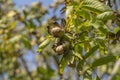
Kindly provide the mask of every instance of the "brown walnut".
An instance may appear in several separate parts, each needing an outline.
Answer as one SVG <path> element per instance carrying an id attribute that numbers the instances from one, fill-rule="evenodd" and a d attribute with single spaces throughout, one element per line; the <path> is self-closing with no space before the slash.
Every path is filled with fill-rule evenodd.
<path id="1" fill-rule="evenodd" d="M 51 34 L 55 37 L 60 37 L 64 34 L 64 30 L 59 27 L 55 27 L 51 29 Z"/>
<path id="2" fill-rule="evenodd" d="M 60 55 L 64 53 L 64 49 L 63 45 L 60 45 L 56 47 L 55 51 Z"/>

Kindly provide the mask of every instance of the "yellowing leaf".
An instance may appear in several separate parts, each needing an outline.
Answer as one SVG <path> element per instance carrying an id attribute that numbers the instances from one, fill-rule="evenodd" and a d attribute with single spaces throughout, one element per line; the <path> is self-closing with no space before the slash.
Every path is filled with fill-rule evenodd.
<path id="1" fill-rule="evenodd" d="M 67 6 L 66 14 L 66 18 L 67 17 L 71 16 L 71 14 L 73 10 L 73 6 Z"/>
<path id="2" fill-rule="evenodd" d="M 7 29 L 11 30 L 15 28 L 17 24 L 17 22 L 15 21 L 11 23 L 9 28 Z"/>
<path id="3" fill-rule="evenodd" d="M 8 17 L 12 17 L 16 15 L 16 12 L 14 11 L 9 11 L 7 15 Z"/>
<path id="4" fill-rule="evenodd" d="M 0 29 L 0 34 L 3 34 L 4 32 L 4 30 L 2 29 Z"/>
<path id="5" fill-rule="evenodd" d="M 12 43 L 17 41 L 20 40 L 21 36 L 22 35 L 18 35 L 8 40 L 8 43 Z"/>

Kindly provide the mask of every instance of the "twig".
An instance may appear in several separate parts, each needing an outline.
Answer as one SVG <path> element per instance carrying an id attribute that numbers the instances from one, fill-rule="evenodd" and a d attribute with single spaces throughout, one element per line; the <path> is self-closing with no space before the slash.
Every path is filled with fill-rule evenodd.
<path id="1" fill-rule="evenodd" d="M 23 64 L 25 69 L 31 80 L 35 80 L 34 79 L 31 74 L 31 72 L 29 72 L 26 62 L 23 57 L 20 57 L 21 60 Z"/>

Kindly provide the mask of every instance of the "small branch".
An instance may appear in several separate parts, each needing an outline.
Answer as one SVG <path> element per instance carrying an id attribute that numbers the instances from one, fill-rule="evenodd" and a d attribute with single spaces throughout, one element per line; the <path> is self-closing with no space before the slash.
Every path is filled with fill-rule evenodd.
<path id="1" fill-rule="evenodd" d="M 23 64 L 25 69 L 31 80 L 35 80 L 34 79 L 31 74 L 31 72 L 29 72 L 26 62 L 23 57 L 20 57 L 21 60 Z"/>

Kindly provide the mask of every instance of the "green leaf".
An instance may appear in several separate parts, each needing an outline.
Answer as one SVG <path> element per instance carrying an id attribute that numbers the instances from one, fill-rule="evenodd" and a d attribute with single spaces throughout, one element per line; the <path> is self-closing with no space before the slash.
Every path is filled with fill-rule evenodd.
<path id="1" fill-rule="evenodd" d="M 60 70 L 59 71 L 61 75 L 62 75 L 64 71 L 64 67 L 65 68 L 67 64 L 75 62 L 74 61 L 73 51 L 70 50 L 67 54 L 65 54 L 60 62 Z"/>
<path id="2" fill-rule="evenodd" d="M 42 74 L 46 75 L 47 71 L 46 69 L 42 67 L 38 67 L 38 72 Z"/>
<path id="3" fill-rule="evenodd" d="M 86 51 L 87 53 L 90 49 L 90 45 L 89 41 L 85 41 L 84 44 L 85 53 Z"/>
<path id="4" fill-rule="evenodd" d="M 59 75 L 60 73 L 62 75 L 64 71 L 65 66 L 66 68 L 67 63 L 65 59 L 63 57 L 60 63 Z"/>
<path id="5" fill-rule="evenodd" d="M 82 54 L 83 46 L 79 44 L 76 44 L 74 48 L 75 52 L 79 52 L 77 53 Z"/>
<path id="6" fill-rule="evenodd" d="M 40 75 L 42 75 L 45 79 L 46 80 L 50 79 L 52 75 L 53 77 L 54 73 L 54 70 L 49 67 L 47 69 L 42 67 L 38 67 L 38 69 L 37 69 Z"/>
<path id="7" fill-rule="evenodd" d="M 78 64 L 77 65 L 77 69 L 78 71 L 82 71 L 83 69 L 84 61 L 83 60 L 79 60 Z"/>
<path id="8" fill-rule="evenodd" d="M 99 39 L 97 38 L 96 40 L 99 46 L 102 47 L 106 47 L 105 42 L 103 39 Z"/>
<path id="9" fill-rule="evenodd" d="M 73 55 L 79 58 L 79 59 L 83 59 L 81 54 L 77 52 L 72 53 L 75 54 Z"/>
<path id="10" fill-rule="evenodd" d="M 23 43 L 28 49 L 32 48 L 32 47 L 29 41 L 26 37 L 23 37 L 21 38 Z"/>
<path id="11" fill-rule="evenodd" d="M 80 18 L 76 18 L 72 20 L 72 24 L 76 25 L 74 26 L 77 27 L 82 24 L 82 20 Z"/>
<path id="12" fill-rule="evenodd" d="M 40 44 L 38 48 L 38 52 L 41 52 L 51 41 L 51 39 L 49 38 L 47 39 Z"/>
<path id="13" fill-rule="evenodd" d="M 52 78 L 50 77 L 54 75 L 54 70 L 51 68 L 46 69 L 48 70 L 47 76 L 50 78 Z"/>
<path id="14" fill-rule="evenodd" d="M 100 51 L 103 51 L 105 55 L 106 54 L 108 53 L 108 50 L 106 46 L 105 41 L 104 39 L 98 39 L 97 37 L 96 41 L 99 46 Z"/>
<path id="15" fill-rule="evenodd" d="M 120 27 L 118 27 L 114 29 L 114 33 L 116 34 L 119 30 L 120 32 Z"/>
<path id="16" fill-rule="evenodd" d="M 112 55 L 110 56 L 102 57 L 102 58 L 95 60 L 92 64 L 93 69 L 94 68 L 108 63 L 111 62 L 115 61 L 116 59 L 116 57 Z"/>
<path id="17" fill-rule="evenodd" d="M 113 15 L 112 17 L 113 13 L 112 11 L 108 11 L 103 13 L 98 15 L 97 18 L 104 21 L 107 20 L 112 19 Z"/>
<path id="18" fill-rule="evenodd" d="M 84 44 L 76 44 L 74 48 L 74 53 L 73 51 L 74 56 L 79 57 L 77 58 L 83 59 L 82 56 L 82 55 Z"/>
<path id="19" fill-rule="evenodd" d="M 76 12 L 76 14 L 81 16 L 86 19 L 91 20 L 91 16 L 90 12 L 87 11 L 83 9 L 79 10 Z"/>
<path id="20" fill-rule="evenodd" d="M 74 62 L 74 58 L 73 53 L 74 53 L 71 49 L 64 57 L 65 61 L 69 64 L 69 63 L 73 63 Z"/>
<path id="21" fill-rule="evenodd" d="M 111 11 L 112 9 L 104 4 L 100 2 L 97 0 L 84 0 L 83 3 L 82 8 L 83 8 L 92 12 L 97 13 L 101 13 L 107 11 Z"/>
<path id="22" fill-rule="evenodd" d="M 85 54 L 84 59 L 85 59 L 92 55 L 99 47 L 97 44 L 96 46 L 92 47 L 89 52 Z"/>
<path id="23" fill-rule="evenodd" d="M 92 25 L 97 29 L 99 29 L 99 32 L 106 35 L 108 32 L 108 28 L 107 27 L 102 21 L 95 19 L 96 20 L 92 22 Z"/>
<path id="24" fill-rule="evenodd" d="M 106 35 L 108 32 L 108 31 L 105 25 L 104 25 L 100 27 L 99 28 L 99 29 L 102 33 Z"/>

